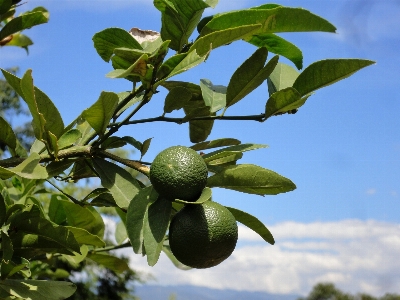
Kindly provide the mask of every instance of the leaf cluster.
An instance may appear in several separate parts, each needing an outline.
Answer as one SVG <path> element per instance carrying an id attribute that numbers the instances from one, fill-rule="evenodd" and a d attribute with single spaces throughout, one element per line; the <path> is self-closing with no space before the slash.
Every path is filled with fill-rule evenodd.
<path id="1" fill-rule="evenodd" d="M 77 266 L 85 261 L 93 261 L 118 273 L 129 269 L 126 261 L 113 255 L 109 251 L 130 246 L 135 253 L 145 256 L 150 267 L 156 264 L 163 251 L 179 269 L 188 269 L 173 256 L 168 243 L 168 230 L 171 219 L 185 205 L 199 205 L 212 199 L 212 188 L 222 188 L 262 196 L 289 192 L 297 188 L 291 180 L 275 172 L 253 164 L 239 163 L 247 151 L 262 149 L 267 145 L 241 142 L 235 138 L 220 138 L 208 140 L 215 121 L 232 120 L 252 120 L 263 122 L 273 116 L 295 113 L 315 91 L 349 76 L 374 62 L 360 59 L 329 59 L 315 62 L 302 70 L 303 58 L 300 49 L 277 34 L 284 32 L 318 31 L 335 32 L 335 27 L 324 19 L 306 10 L 269 4 L 242 10 L 217 14 L 202 18 L 204 10 L 215 6 L 218 0 L 154 0 L 154 7 L 160 11 L 162 24 L 160 32 L 135 28 L 128 31 L 118 28 L 109 28 L 94 34 L 93 41 L 96 51 L 105 62 L 111 62 L 113 69 L 106 77 L 125 79 L 132 83 L 132 90 L 118 93 L 102 90 L 96 102 L 79 114 L 72 123 L 65 125 L 58 109 L 46 94 L 33 84 L 32 70 L 27 70 L 21 78 L 6 70 L 1 70 L 7 82 L 26 103 L 32 118 L 32 126 L 35 140 L 29 150 L 22 147 L 11 125 L 1 117 L 0 142 L 6 145 L 11 157 L 0 161 L 0 197 L 1 253 L 3 257 L 1 265 L 0 298 L 13 297 L 34 299 L 51 287 L 48 297 L 64 299 L 75 288 L 66 282 L 45 284 L 25 280 L 31 277 L 30 260 L 46 261 L 55 257 L 62 259 L 72 266 Z M 206 187 L 196 202 L 188 203 L 180 199 L 169 201 L 160 196 L 149 183 L 149 163 L 142 160 L 151 145 L 152 137 L 140 142 L 132 136 L 117 136 L 120 127 L 155 121 L 189 123 L 190 147 L 201 153 L 210 175 Z M 227 86 L 217 85 L 204 77 L 197 83 L 169 80 L 174 76 L 187 71 L 204 62 L 215 48 L 230 45 L 239 40 L 255 45 L 255 52 L 236 68 Z M 261 114 L 246 116 L 227 116 L 227 110 L 241 101 L 262 85 L 268 88 L 269 95 Z M 256 232 L 268 243 L 274 244 L 274 238 L 265 225 L 254 216 L 232 207 L 227 207 L 238 221 Z M 148 119 L 136 119 L 138 111 L 143 109 L 162 88 L 168 91 L 163 104 L 163 115 Z M 105 224 L 98 208 L 110 207 L 119 218 L 115 234 L 116 244 L 107 245 L 104 236 Z M 79 197 L 67 193 L 59 184 L 72 183 L 97 177 L 102 185 Z M 141 155 L 135 160 L 117 155 L 112 151 L 122 147 L 132 147 Z M 32 21 L 32 16 L 23 15 L 22 24 L 36 25 L 43 21 Z M 287 57 L 297 69 L 279 62 L 279 56 Z M 182 118 L 170 118 L 165 116 L 174 111 L 181 111 Z M 44 182 L 54 189 L 38 189 L 36 184 Z M 10 25 L 2 27 L 3 37 L 9 36 Z M 47 16 L 43 9 L 32 13 L 36 16 Z M 30 285 L 36 286 L 36 292 L 25 293 Z M 270 53 L 276 54 L 268 59 Z"/>

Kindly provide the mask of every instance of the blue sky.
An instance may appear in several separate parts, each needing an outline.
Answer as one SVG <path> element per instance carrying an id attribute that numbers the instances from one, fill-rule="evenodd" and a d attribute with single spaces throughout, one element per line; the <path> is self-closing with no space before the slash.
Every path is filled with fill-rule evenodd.
<path id="1" fill-rule="evenodd" d="M 235 137 L 246 143 L 268 144 L 269 148 L 245 153 L 241 163 L 253 163 L 275 171 L 291 179 L 298 186 L 294 192 L 275 196 L 261 197 L 218 189 L 214 191 L 214 200 L 250 212 L 270 227 L 277 241 L 275 247 L 264 244 L 242 227 L 238 247 L 233 256 L 220 266 L 206 271 L 175 272 L 172 280 L 169 262 L 164 259 L 153 269 L 146 266 L 141 258 L 133 257 L 133 266 L 154 275 L 160 284 L 176 284 L 187 283 L 214 287 L 259 290 L 283 293 L 306 293 L 314 283 L 325 280 L 334 282 L 345 290 L 370 292 L 378 295 L 387 291 L 395 292 L 400 283 L 400 266 L 394 259 L 394 249 L 400 250 L 400 131 L 400 105 L 398 87 L 400 80 L 400 59 L 397 52 L 400 47 L 400 2 L 395 0 L 343 0 L 333 1 L 301 0 L 295 1 L 281 0 L 278 4 L 305 8 L 327 19 L 338 28 L 337 34 L 319 33 L 281 34 L 304 51 L 304 67 L 317 60 L 328 58 L 363 58 L 373 60 L 378 63 L 362 70 L 351 77 L 316 92 L 296 114 L 274 117 L 263 123 L 244 121 L 238 122 L 224 121 L 216 122 L 210 138 Z M 160 31 L 160 16 L 150 0 L 79 1 L 75 0 L 44 1 L 32 0 L 23 6 L 23 11 L 42 4 L 50 11 L 50 23 L 25 31 L 35 42 L 27 56 L 23 50 L 10 47 L 0 48 L 0 67 L 20 66 L 20 76 L 29 68 L 33 69 L 34 83 L 55 102 L 67 124 L 96 100 L 102 90 L 118 92 L 130 89 L 130 83 L 122 79 L 111 80 L 104 77 L 112 68 L 96 54 L 91 38 L 95 33 L 109 27 L 118 27 L 128 30 L 135 27 Z M 210 79 L 214 84 L 227 85 L 234 70 L 255 51 L 254 47 L 243 42 L 237 42 L 228 47 L 222 47 L 214 51 L 206 63 L 175 78 L 196 83 L 202 78 Z M 128 127 L 121 131 L 121 135 L 130 135 L 142 141 L 153 136 L 152 146 L 144 158 L 149 161 L 162 149 L 176 144 L 190 145 L 187 125 L 152 123 Z M 266 83 L 228 111 L 225 115 L 254 114 L 261 113 L 268 97 Z M 234 1 L 221 0 L 215 11 L 209 9 L 205 14 L 260 5 L 267 2 L 256 0 Z M 137 117 L 142 118 L 162 115 L 164 90 Z"/>

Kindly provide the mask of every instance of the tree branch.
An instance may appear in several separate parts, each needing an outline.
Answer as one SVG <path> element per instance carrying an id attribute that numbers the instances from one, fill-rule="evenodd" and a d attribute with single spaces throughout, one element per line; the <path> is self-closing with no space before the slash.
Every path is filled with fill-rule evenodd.
<path id="1" fill-rule="evenodd" d="M 120 157 L 110 153 L 106 151 L 101 151 L 100 150 L 99 155 L 104 157 L 109 158 L 122 164 L 126 166 L 134 169 L 140 172 L 149 178 L 150 168 L 144 165 L 138 161 L 126 159 Z"/>
<path id="2" fill-rule="evenodd" d="M 122 122 L 110 123 L 109 126 L 110 127 L 127 125 L 136 124 L 154 122 L 171 122 L 175 123 L 180 124 L 186 123 L 190 121 L 203 120 L 251 120 L 261 122 L 265 121 L 265 114 L 261 114 L 257 115 L 237 116 L 211 116 L 195 117 L 190 119 L 182 118 L 172 118 L 161 116 L 153 118 L 142 119 L 138 120 L 128 121 L 121 125 Z"/>
<path id="3" fill-rule="evenodd" d="M 70 158 L 90 156 L 93 154 L 91 146 L 75 146 L 70 148 L 61 150 L 58 152 L 58 156 L 57 156 L 59 160 Z M 3 159 L 5 160 L 0 160 L 0 167 L 11 168 L 9 167 L 14 167 L 18 165 L 23 162 L 26 158 L 18 157 L 11 157 L 13 158 Z M 55 159 L 53 157 L 48 154 L 40 154 L 41 158 L 40 163 L 52 161 Z"/>

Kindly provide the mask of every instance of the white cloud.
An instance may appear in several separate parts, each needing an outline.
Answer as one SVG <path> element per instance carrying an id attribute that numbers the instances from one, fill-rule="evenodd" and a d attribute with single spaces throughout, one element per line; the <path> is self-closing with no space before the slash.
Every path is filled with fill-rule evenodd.
<path id="1" fill-rule="evenodd" d="M 376 194 L 377 190 L 373 188 L 368 189 L 366 190 L 366 194 L 371 195 L 372 195 Z"/>
<path id="2" fill-rule="evenodd" d="M 240 290 L 262 291 L 274 293 L 284 293 L 306 294 L 311 290 L 312 286 L 319 282 L 332 282 L 345 291 L 353 293 L 362 292 L 378 295 L 382 295 L 387 292 L 397 293 L 400 285 L 400 262 L 397 257 L 400 252 L 400 225 L 376 221 L 345 220 L 336 222 L 320 222 L 308 223 L 284 222 L 269 227 L 277 243 L 273 246 L 267 244 L 257 235 L 243 226 L 239 226 L 239 245 L 230 258 L 218 266 L 210 269 L 183 271 L 176 269 L 163 254 L 156 266 L 152 268 L 147 266 L 146 259 L 132 253 L 132 249 L 122 249 L 123 254 L 131 256 L 131 268 L 155 275 L 156 284 L 168 285 L 181 284 L 188 284 L 221 289 L 226 288 Z"/>

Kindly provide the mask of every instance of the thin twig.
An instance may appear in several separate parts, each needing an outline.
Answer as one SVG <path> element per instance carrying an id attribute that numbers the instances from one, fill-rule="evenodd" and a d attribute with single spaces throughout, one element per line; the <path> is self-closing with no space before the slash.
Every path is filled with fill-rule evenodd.
<path id="1" fill-rule="evenodd" d="M 258 115 L 236 116 L 209 116 L 195 117 L 190 119 L 182 118 L 173 118 L 161 116 L 157 117 L 137 120 L 129 121 L 124 123 L 123 125 L 128 125 L 144 123 L 155 122 L 171 122 L 175 123 L 180 124 L 186 123 L 190 121 L 203 120 L 251 120 L 261 122 L 263 122 L 265 118 L 265 114 L 260 114 Z M 120 121 L 115 123 L 110 123 L 108 127 L 121 126 Z"/>

